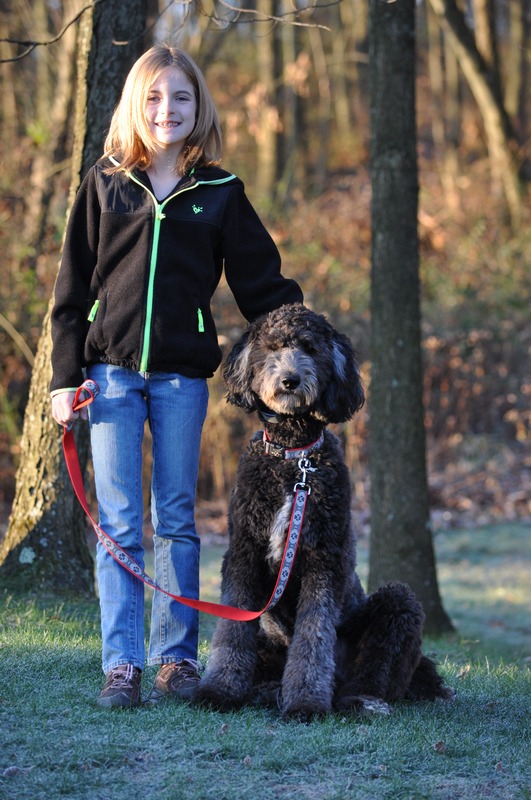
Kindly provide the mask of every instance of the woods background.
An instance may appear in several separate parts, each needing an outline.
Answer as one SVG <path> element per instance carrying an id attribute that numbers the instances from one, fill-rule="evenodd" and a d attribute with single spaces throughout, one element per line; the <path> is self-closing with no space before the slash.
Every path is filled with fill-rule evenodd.
<path id="1" fill-rule="evenodd" d="M 431 0 L 417 6 L 417 125 L 420 183 L 419 229 L 421 253 L 425 417 L 428 441 L 428 468 L 432 517 L 437 527 L 531 516 L 531 449 L 529 445 L 531 385 L 529 316 L 531 245 L 528 202 L 530 22 L 525 0 L 473 0 L 464 6 L 449 0 Z M 328 315 L 333 324 L 351 337 L 360 354 L 369 402 L 354 421 L 338 428 L 352 473 L 358 533 L 367 532 L 370 516 L 367 437 L 370 401 L 369 302 L 371 264 L 367 1 L 348 0 L 299 12 L 286 0 L 258 0 L 238 10 L 226 3 L 148 3 L 150 20 L 143 42 L 171 38 L 190 52 L 202 67 L 221 115 L 225 142 L 223 166 L 239 175 L 282 252 L 285 273 L 299 279 L 309 306 Z M 5 529 L 14 494 L 20 437 L 33 359 L 56 274 L 67 207 L 74 125 L 77 23 L 65 28 L 87 4 L 78 0 L 11 0 L 0 7 L 0 125 L 0 232 L 2 247 L 0 294 L 0 537 Z M 239 454 L 256 422 L 226 405 L 219 375 L 210 383 L 211 401 L 203 439 L 198 512 L 201 533 L 224 533 L 226 504 Z M 226 352 L 245 324 L 224 285 L 215 298 L 221 344 Z M 149 456 L 146 460 L 146 502 L 148 498 Z"/>

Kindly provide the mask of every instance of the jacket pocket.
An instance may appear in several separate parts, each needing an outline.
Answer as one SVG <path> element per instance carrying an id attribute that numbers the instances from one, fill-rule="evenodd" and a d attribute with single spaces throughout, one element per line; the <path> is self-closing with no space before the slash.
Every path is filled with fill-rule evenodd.
<path id="1" fill-rule="evenodd" d="M 107 297 L 105 293 L 95 300 L 89 312 L 87 319 L 89 325 L 87 337 L 87 342 L 95 345 L 98 350 L 104 350 L 108 343 L 104 334 L 103 328 L 105 320 L 106 304 Z"/>

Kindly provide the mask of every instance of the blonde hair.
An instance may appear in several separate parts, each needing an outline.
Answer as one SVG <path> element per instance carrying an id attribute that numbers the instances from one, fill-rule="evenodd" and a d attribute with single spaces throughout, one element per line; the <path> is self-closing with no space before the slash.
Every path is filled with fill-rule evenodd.
<path id="1" fill-rule="evenodd" d="M 194 87 L 197 110 L 195 125 L 177 159 L 175 171 L 182 176 L 195 166 L 220 164 L 221 155 L 221 131 L 217 111 L 201 71 L 191 57 L 180 49 L 164 44 L 157 44 L 151 48 L 136 61 L 126 79 L 120 100 L 113 114 L 104 147 L 104 157 L 113 157 L 120 162 L 119 166 L 109 167 L 106 171 L 110 174 L 121 170 L 129 172 L 136 168 L 146 169 L 151 164 L 156 151 L 157 143 L 147 124 L 145 109 L 148 92 L 160 73 L 167 67 L 174 67 L 182 72 Z"/>

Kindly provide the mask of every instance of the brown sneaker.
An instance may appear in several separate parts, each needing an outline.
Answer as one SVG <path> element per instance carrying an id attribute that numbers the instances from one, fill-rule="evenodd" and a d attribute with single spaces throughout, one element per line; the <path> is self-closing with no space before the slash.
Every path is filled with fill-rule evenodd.
<path id="1" fill-rule="evenodd" d="M 117 667 L 107 673 L 105 683 L 97 701 L 98 706 L 109 708 L 113 707 L 128 708 L 134 707 L 140 705 L 141 693 L 141 670 L 130 664 L 126 664 Z"/>
<path id="2" fill-rule="evenodd" d="M 185 659 L 176 663 L 174 662 L 161 665 L 156 676 L 154 684 L 152 689 L 145 701 L 148 704 L 155 704 L 165 699 L 185 700 L 189 700 L 194 690 L 197 686 L 200 680 L 196 663 L 187 659 Z"/>

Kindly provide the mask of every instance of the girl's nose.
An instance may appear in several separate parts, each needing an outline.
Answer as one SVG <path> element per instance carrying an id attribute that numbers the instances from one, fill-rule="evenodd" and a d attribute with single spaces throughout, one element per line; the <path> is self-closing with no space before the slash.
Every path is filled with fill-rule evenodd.
<path id="1" fill-rule="evenodd" d="M 162 97 L 160 106 L 163 112 L 167 114 L 174 114 L 174 107 L 173 102 L 171 97 Z"/>

